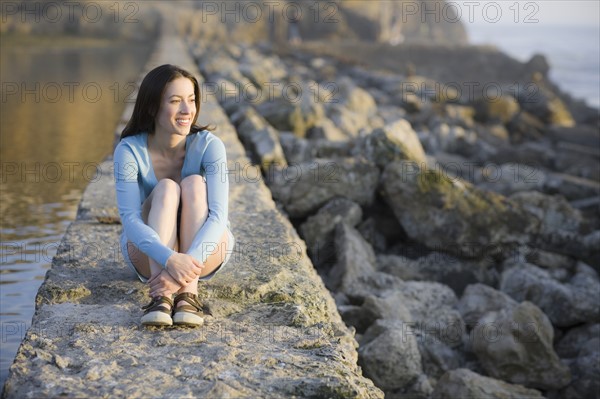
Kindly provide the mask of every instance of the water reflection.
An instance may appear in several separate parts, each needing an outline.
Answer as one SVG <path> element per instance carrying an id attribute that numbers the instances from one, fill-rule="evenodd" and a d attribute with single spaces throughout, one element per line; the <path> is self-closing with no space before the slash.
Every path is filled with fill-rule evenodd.
<path id="1" fill-rule="evenodd" d="M 16 351 L 34 313 L 34 298 L 48 268 L 57 246 L 69 224 L 74 218 L 84 188 L 95 176 L 97 164 L 112 151 L 114 131 L 122 113 L 131 84 L 136 81 L 148 55 L 149 47 L 130 43 L 112 43 L 108 41 L 97 41 L 76 47 L 61 45 L 60 40 L 55 47 L 16 44 L 3 38 L 0 52 L 1 98 L 0 133 L 0 177 L 1 181 L 0 202 L 1 225 L 0 304 L 1 349 L 0 362 L 0 388 L 4 382 Z"/>

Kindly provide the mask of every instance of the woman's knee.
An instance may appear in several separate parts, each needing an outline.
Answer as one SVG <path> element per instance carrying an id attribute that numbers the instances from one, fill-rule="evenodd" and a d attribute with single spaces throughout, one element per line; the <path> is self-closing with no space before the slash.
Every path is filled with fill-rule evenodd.
<path id="1" fill-rule="evenodd" d="M 152 204 L 159 203 L 164 206 L 178 206 L 180 201 L 181 194 L 181 190 L 179 184 L 173 180 L 165 178 L 166 179 L 161 179 L 155 187 L 152 194 L 153 197 Z"/>
<path id="2" fill-rule="evenodd" d="M 206 183 L 204 177 L 197 175 L 192 175 L 185 178 L 181 183 L 181 196 L 183 203 L 188 203 L 205 204 L 207 200 L 207 190 Z"/>

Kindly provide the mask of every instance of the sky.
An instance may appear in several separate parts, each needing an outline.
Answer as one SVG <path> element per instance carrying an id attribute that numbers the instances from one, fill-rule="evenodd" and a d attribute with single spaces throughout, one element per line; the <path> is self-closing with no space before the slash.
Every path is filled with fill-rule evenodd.
<path id="1" fill-rule="evenodd" d="M 470 0 L 446 1 L 457 4 L 462 14 L 461 22 L 465 23 L 484 24 L 492 23 L 506 25 L 523 24 L 539 24 L 548 26 L 573 25 L 598 27 L 600 23 L 600 0 L 538 0 L 534 1 L 522 0 Z"/>

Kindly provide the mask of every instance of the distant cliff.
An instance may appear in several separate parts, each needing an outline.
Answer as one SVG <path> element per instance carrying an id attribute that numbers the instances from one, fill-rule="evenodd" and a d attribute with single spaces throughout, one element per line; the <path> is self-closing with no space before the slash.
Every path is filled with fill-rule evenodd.
<path id="1" fill-rule="evenodd" d="M 290 39 L 290 24 L 296 25 L 298 34 L 302 40 L 356 40 L 396 44 L 405 43 L 433 44 L 440 45 L 468 43 L 466 31 L 455 12 L 455 8 L 443 0 L 426 1 L 420 0 L 379 1 L 361 0 L 336 0 L 324 2 L 307 2 L 292 0 L 281 2 L 259 2 L 243 0 L 228 5 L 224 2 L 199 2 L 192 4 L 196 11 L 192 10 L 184 15 L 179 21 L 180 32 L 189 34 L 193 37 L 208 24 L 211 28 L 210 35 L 232 41 L 253 42 L 269 39 L 282 44 Z"/>

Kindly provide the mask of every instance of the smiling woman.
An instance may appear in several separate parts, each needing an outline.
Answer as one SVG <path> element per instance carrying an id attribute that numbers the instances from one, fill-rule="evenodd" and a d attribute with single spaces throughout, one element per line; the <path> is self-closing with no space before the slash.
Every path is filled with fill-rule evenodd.
<path id="1" fill-rule="evenodd" d="M 225 146 L 219 138 L 207 130 L 208 126 L 199 127 L 195 124 L 200 110 L 200 94 L 198 81 L 187 71 L 169 64 L 154 68 L 142 81 L 132 116 L 114 153 L 117 202 L 123 226 L 121 245 L 125 260 L 141 281 L 148 283 L 152 300 L 145 308 L 141 324 L 159 326 L 178 324 L 196 326 L 202 325 L 204 310 L 197 297 L 198 281 L 211 279 L 228 262 L 234 243 L 228 220 L 228 180 Z"/>

